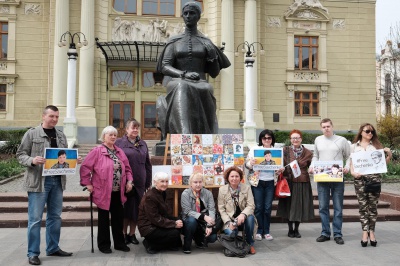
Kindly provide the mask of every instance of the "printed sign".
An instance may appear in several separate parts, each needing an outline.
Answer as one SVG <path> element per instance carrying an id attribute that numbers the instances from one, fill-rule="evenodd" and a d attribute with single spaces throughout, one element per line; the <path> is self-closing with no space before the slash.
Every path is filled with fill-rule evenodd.
<path id="1" fill-rule="evenodd" d="M 356 152 L 351 154 L 351 158 L 353 166 L 354 171 L 359 173 L 363 175 L 368 174 L 387 173 L 387 167 L 386 163 L 385 156 L 383 149 L 379 150 L 371 151 L 364 151 Z"/>
<path id="2" fill-rule="evenodd" d="M 283 151 L 282 149 L 274 148 L 265 149 L 265 148 L 254 149 L 254 158 L 256 162 L 253 167 L 254 172 L 255 171 L 264 170 L 277 170 L 283 167 Z"/>
<path id="3" fill-rule="evenodd" d="M 43 176 L 64 175 L 75 175 L 77 170 L 76 171 L 77 166 L 78 150 L 76 149 L 72 149 L 62 148 L 64 149 L 56 148 L 46 148 L 44 157 L 46 161 L 44 165 L 42 174 Z"/>
<path id="4" fill-rule="evenodd" d="M 314 182 L 343 182 L 343 161 L 314 161 L 313 164 Z"/>

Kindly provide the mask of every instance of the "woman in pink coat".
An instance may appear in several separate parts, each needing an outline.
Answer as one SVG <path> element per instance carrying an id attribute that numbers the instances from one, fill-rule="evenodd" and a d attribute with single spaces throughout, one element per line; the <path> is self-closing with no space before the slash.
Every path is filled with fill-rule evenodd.
<path id="1" fill-rule="evenodd" d="M 112 252 L 111 248 L 110 231 L 109 216 L 111 213 L 111 226 L 114 244 L 114 249 L 127 252 L 131 249 L 125 243 L 123 232 L 123 205 L 126 201 L 125 192 L 132 191 L 132 180 L 133 182 L 132 171 L 129 162 L 124 152 L 114 144 L 117 138 L 117 131 L 113 126 L 108 126 L 102 130 L 101 139 L 102 145 L 92 149 L 86 157 L 80 168 L 80 181 L 81 185 L 86 186 L 88 191 L 92 194 L 93 202 L 98 206 L 98 234 L 97 241 L 99 250 L 103 253 L 107 254 Z"/>

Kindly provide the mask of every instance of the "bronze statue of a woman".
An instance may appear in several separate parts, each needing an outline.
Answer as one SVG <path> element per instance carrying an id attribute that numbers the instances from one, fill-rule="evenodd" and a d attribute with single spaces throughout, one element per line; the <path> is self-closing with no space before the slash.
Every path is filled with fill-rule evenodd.
<path id="1" fill-rule="evenodd" d="M 173 78 L 168 84 L 166 97 L 160 96 L 157 102 L 157 108 L 159 123 L 164 138 L 167 133 L 174 134 L 210 134 L 217 133 L 218 129 L 218 125 L 216 115 L 216 100 L 213 94 L 213 88 L 206 80 L 206 73 L 215 78 L 219 73 L 221 69 L 229 67 L 230 63 L 228 59 L 219 48 L 214 45 L 211 41 L 197 30 L 197 23 L 200 18 L 202 12 L 195 2 L 189 2 L 182 7 L 182 15 L 186 27 L 184 33 L 173 37 L 168 41 L 165 48 L 158 61 L 157 71 Z"/>

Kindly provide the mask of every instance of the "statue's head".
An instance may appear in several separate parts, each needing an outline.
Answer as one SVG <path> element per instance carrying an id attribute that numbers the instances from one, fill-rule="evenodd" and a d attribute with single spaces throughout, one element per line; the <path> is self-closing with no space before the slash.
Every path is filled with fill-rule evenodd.
<path id="1" fill-rule="evenodd" d="M 200 19 L 201 13 L 201 9 L 198 4 L 195 3 L 197 2 L 189 2 L 185 4 L 182 8 L 182 17 L 184 13 L 184 12 L 189 10 L 191 11 L 195 11 L 197 14 L 199 19 Z"/>

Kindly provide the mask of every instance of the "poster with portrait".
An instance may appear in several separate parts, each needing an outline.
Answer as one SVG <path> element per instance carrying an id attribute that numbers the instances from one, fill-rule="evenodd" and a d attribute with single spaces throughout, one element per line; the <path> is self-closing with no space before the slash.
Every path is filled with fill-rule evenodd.
<path id="1" fill-rule="evenodd" d="M 343 182 L 343 161 L 314 161 L 312 166 L 310 167 L 313 167 L 314 178 L 314 182 Z"/>
<path id="2" fill-rule="evenodd" d="M 255 166 L 254 164 L 253 169 L 254 171 L 265 170 L 277 170 L 283 167 L 283 150 L 280 148 L 258 148 L 254 150 L 254 154 L 253 157 L 256 161 Z"/>
<path id="3" fill-rule="evenodd" d="M 77 165 L 78 151 L 77 149 L 57 148 L 46 148 L 45 151 L 44 158 L 47 160 L 43 166 L 43 170 L 42 174 L 43 176 L 64 175 L 75 175 L 77 170 Z"/>
<path id="4" fill-rule="evenodd" d="M 384 150 L 380 149 L 381 150 L 369 151 L 364 151 L 356 152 L 351 154 L 351 158 L 354 170 L 354 171 L 359 173 L 363 175 L 368 174 L 387 173 L 387 168 Z"/>
<path id="5" fill-rule="evenodd" d="M 171 140 L 170 146 L 171 152 L 171 166 L 157 166 L 153 165 L 153 173 L 160 171 L 166 172 L 171 178 L 170 184 L 177 185 L 187 185 L 189 177 L 191 173 L 200 173 L 204 175 L 205 185 L 219 185 L 225 183 L 222 177 L 224 170 L 234 165 L 241 167 L 244 163 L 243 144 L 243 138 L 241 134 L 171 134 L 170 138 Z"/>

